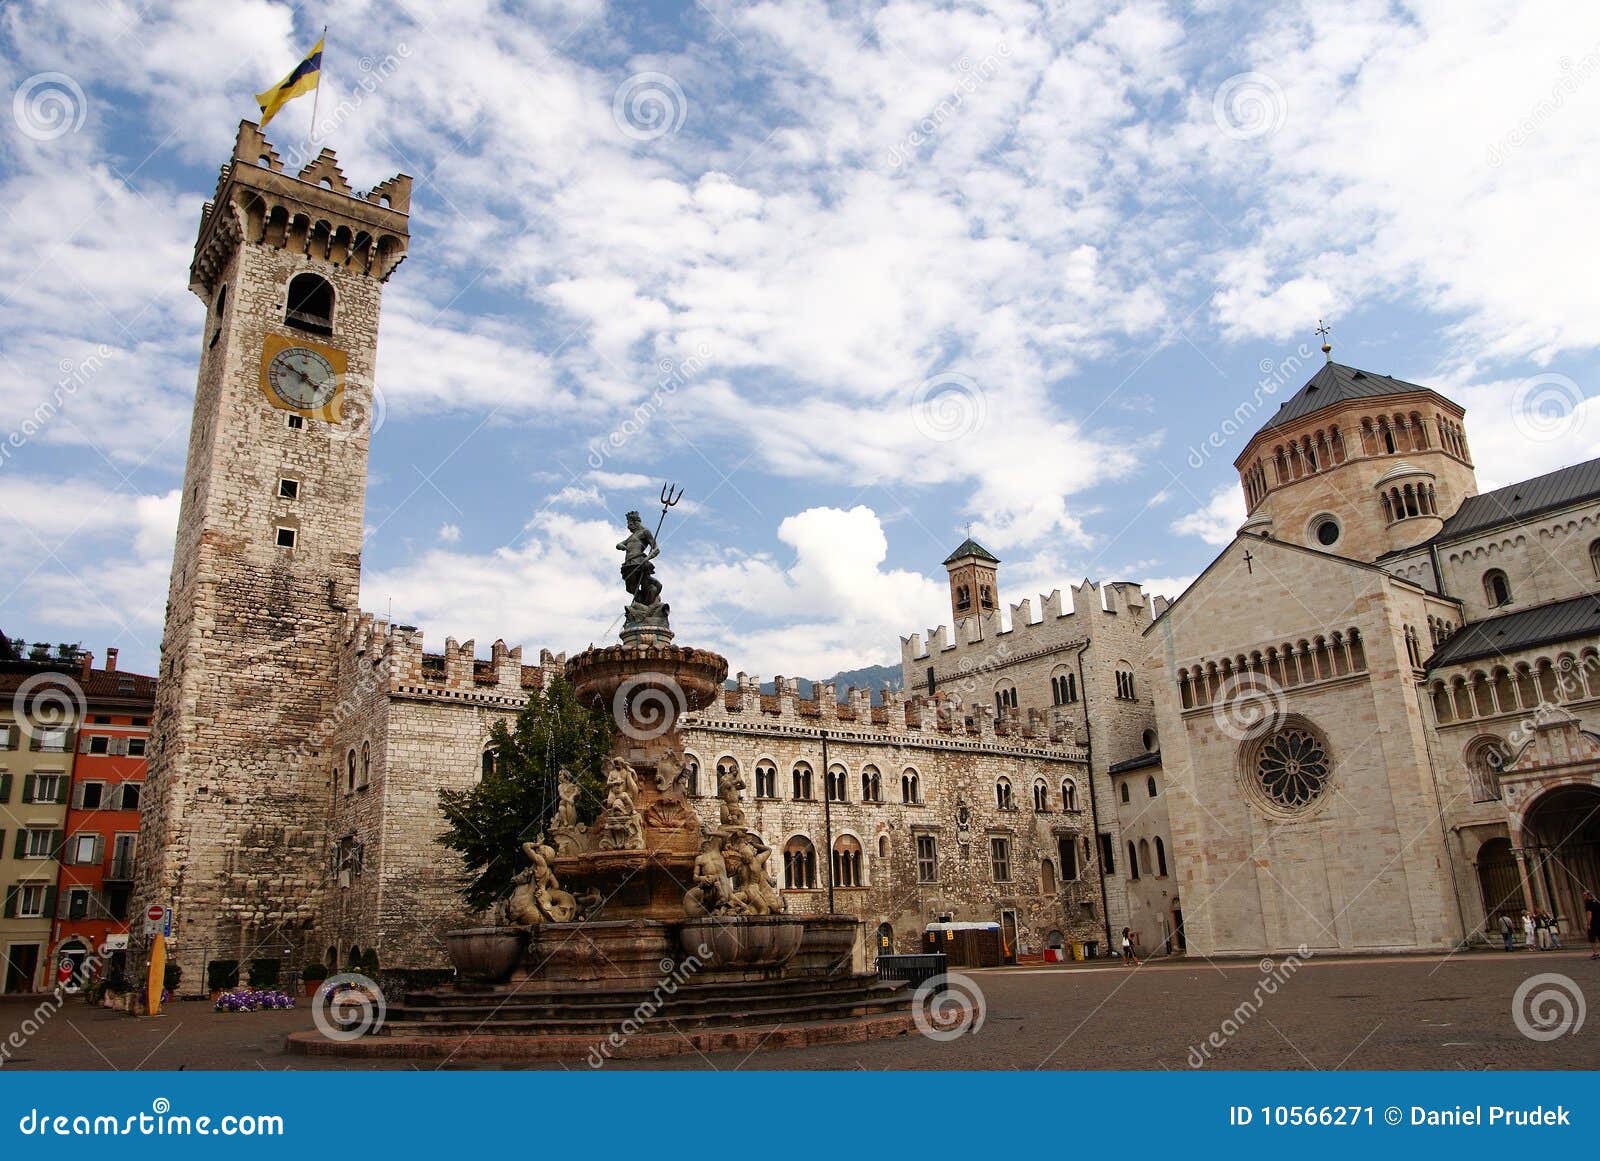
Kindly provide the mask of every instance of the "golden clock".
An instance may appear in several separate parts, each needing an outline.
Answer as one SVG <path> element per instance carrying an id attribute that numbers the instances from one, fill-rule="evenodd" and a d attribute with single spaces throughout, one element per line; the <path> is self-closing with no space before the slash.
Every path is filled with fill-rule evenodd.
<path id="1" fill-rule="evenodd" d="M 264 342 L 260 370 L 260 388 L 270 404 L 276 408 L 331 422 L 340 420 L 347 361 L 343 352 L 331 347 L 281 335 L 269 334 Z"/>

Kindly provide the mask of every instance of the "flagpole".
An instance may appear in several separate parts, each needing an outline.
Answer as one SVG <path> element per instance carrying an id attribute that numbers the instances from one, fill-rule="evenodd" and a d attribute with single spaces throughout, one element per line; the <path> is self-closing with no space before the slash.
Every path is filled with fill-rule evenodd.
<path id="1" fill-rule="evenodd" d="M 313 110 L 308 135 L 307 153 L 316 142 L 317 126 L 317 113 L 320 101 L 320 84 L 326 62 L 326 38 L 327 26 L 325 25 L 319 38 L 319 42 L 323 47 L 317 73 L 317 81 L 314 91 L 314 97 Z"/>

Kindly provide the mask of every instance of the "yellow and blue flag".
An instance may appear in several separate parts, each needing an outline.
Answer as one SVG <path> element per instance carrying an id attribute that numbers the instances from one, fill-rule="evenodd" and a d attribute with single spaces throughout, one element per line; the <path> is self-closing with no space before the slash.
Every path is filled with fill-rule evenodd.
<path id="1" fill-rule="evenodd" d="M 319 85 L 324 38 L 319 38 L 312 50 L 280 83 L 261 93 L 256 94 L 256 99 L 261 111 L 260 127 L 264 129 L 285 103 L 294 98 L 316 89 Z"/>

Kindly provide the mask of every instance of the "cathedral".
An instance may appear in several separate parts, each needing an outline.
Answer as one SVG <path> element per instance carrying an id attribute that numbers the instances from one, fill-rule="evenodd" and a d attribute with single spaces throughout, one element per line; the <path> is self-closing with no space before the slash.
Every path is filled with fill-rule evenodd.
<path id="1" fill-rule="evenodd" d="M 1600 599 L 1600 460 L 1480 495 L 1458 406 L 1434 390 L 1328 361 L 1252 438 L 1237 461 L 1249 513 L 1232 544 L 1173 602 L 1124 582 L 1088 582 L 1014 604 L 1002 600 L 998 557 L 970 537 L 947 557 L 952 622 L 901 639 L 902 690 L 798 690 L 779 676 L 770 695 L 748 674 L 681 724 L 691 793 L 704 819 L 715 820 L 718 777 L 737 776 L 751 824 L 782 857 L 780 890 L 790 911 L 851 914 L 860 921 L 858 955 L 918 949 L 930 922 L 992 924 L 1007 951 L 1108 951 L 1128 926 L 1146 953 L 1252 954 L 1283 949 L 1386 951 L 1447 948 L 1478 939 L 1499 914 L 1537 907 L 1575 922 L 1580 891 L 1600 887 Z M 407 256 L 410 177 L 354 192 L 328 149 L 295 175 L 247 121 L 201 218 L 189 285 L 207 306 L 159 674 L 135 900 L 175 908 L 171 954 L 196 981 L 212 962 L 274 958 L 342 964 L 373 953 L 385 967 L 434 967 L 446 962 L 438 932 L 461 921 L 455 857 L 437 844 L 439 790 L 466 788 L 494 766 L 489 731 L 562 670 L 564 654 L 448 640 L 430 652 L 422 631 L 359 610 L 362 523 L 382 288 Z"/>

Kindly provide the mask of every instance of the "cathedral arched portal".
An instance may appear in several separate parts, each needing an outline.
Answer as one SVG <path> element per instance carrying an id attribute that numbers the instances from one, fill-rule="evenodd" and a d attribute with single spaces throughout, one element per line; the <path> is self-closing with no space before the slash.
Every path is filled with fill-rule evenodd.
<path id="1" fill-rule="evenodd" d="M 1600 786 L 1571 784 L 1548 789 L 1525 810 L 1522 830 L 1529 877 L 1536 896 L 1534 904 L 1561 918 L 1564 932 L 1581 932 L 1584 916 L 1581 900 L 1584 890 L 1600 895 Z"/>

